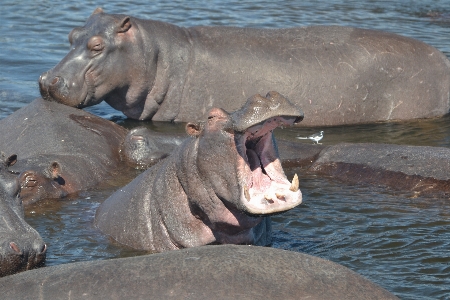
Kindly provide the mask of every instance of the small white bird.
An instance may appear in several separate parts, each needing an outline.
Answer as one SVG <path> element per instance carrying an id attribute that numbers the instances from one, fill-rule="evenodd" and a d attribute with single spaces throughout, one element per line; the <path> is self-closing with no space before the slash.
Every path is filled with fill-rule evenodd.
<path id="1" fill-rule="evenodd" d="M 313 141 L 314 142 L 316 142 L 316 144 L 322 144 L 318 142 L 323 138 L 323 131 L 318 132 L 320 133 L 316 133 L 308 137 L 297 137 L 297 139 L 309 139 Z"/>

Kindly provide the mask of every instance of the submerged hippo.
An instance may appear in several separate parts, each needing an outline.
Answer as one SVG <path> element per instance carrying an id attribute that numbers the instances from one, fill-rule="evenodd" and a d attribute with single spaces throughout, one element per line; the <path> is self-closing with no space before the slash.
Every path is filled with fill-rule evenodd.
<path id="1" fill-rule="evenodd" d="M 22 204 L 19 197 L 20 185 L 16 176 L 8 172 L 7 168 L 16 162 L 17 156 L 13 155 L 5 159 L 2 155 L 0 167 L 0 277 L 39 267 L 44 265 L 46 257 L 46 251 L 47 247 L 38 232 L 31 227 L 24 219 L 24 213 Z"/>
<path id="2" fill-rule="evenodd" d="M 130 130 L 127 135 L 121 149 L 121 153 L 124 160 L 132 167 L 140 169 L 146 169 L 155 164 L 162 159 L 166 158 L 174 149 L 187 139 L 187 135 L 183 134 L 167 134 L 154 131 L 146 127 L 137 127 Z"/>
<path id="3" fill-rule="evenodd" d="M 383 144 L 363 143 L 354 144 L 350 143 L 341 143 L 324 149 L 308 170 L 318 174 L 332 176 L 342 181 L 353 183 L 365 183 L 388 186 L 397 190 L 411 191 L 417 194 L 436 196 L 448 198 L 450 194 L 450 149 L 445 147 L 416 146 Z"/>
<path id="4" fill-rule="evenodd" d="M 288 210 L 300 204 L 302 199 L 297 176 L 290 183 L 283 172 L 273 137 L 272 130 L 279 126 L 290 126 L 303 120 L 303 112 L 278 93 L 271 92 L 265 97 L 258 95 L 251 97 L 241 109 L 230 114 L 221 109 L 215 108 L 210 110 L 205 121 L 198 123 L 187 123 L 186 130 L 192 137 L 184 142 L 166 159 L 150 168 L 103 202 L 96 212 L 95 223 L 98 228 L 118 242 L 134 248 L 159 252 L 214 243 L 257 244 L 265 244 L 267 220 L 255 230 L 254 229 L 263 219 L 264 215 Z"/>
<path id="5" fill-rule="evenodd" d="M 53 102 L 37 99 L 28 105 L 18 110 L 4 119 L 0 120 L 0 150 L 9 153 L 16 153 L 21 159 L 10 170 L 20 173 L 21 197 L 25 205 L 46 198 L 59 198 L 95 186 L 118 173 L 122 164 L 119 152 L 120 147 L 127 133 L 125 129 L 114 123 L 95 116 L 87 112 Z"/>
<path id="6" fill-rule="evenodd" d="M 148 119 L 164 121 L 190 121 L 199 119 L 211 107 L 220 107 L 227 111 L 233 111 L 241 107 L 246 97 L 267 90 L 277 90 L 303 108 L 307 117 L 302 125 L 317 126 L 373 122 L 385 120 L 399 120 L 440 116 L 449 113 L 450 61 L 436 49 L 419 41 L 387 32 L 334 26 L 319 26 L 284 29 L 264 29 L 221 27 L 196 27 L 184 28 L 157 21 L 143 20 L 124 15 L 110 15 L 97 8 L 83 27 L 73 29 L 68 36 L 72 48 L 65 58 L 52 69 L 42 74 L 39 80 L 40 91 L 43 98 L 82 108 L 104 101 L 130 118 L 143 120 Z"/>
<path id="7" fill-rule="evenodd" d="M 7 299 L 36 299 L 38 294 L 42 299 L 202 299 L 366 299 L 398 299 L 392 294 L 358 274 L 345 267 L 327 260 L 301 253 L 264 247 L 227 245 L 214 245 L 135 257 L 97 261 L 82 262 L 48 267 L 0 279 L 0 293 Z"/>

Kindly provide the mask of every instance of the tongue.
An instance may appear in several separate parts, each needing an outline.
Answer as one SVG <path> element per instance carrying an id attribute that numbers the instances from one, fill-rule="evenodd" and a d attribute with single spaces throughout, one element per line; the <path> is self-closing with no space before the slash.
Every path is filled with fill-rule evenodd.
<path id="1" fill-rule="evenodd" d="M 258 156 L 254 150 L 250 149 L 247 150 L 247 155 L 250 166 L 252 173 L 252 187 L 255 191 L 262 192 L 269 188 L 271 183 L 271 179 L 264 173 L 262 168 L 261 166 L 261 162 Z"/>

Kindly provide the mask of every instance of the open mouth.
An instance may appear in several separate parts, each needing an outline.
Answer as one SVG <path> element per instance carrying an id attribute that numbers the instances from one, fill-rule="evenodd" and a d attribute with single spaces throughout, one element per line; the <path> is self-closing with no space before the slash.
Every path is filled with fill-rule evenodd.
<path id="1" fill-rule="evenodd" d="M 256 214 L 267 214 L 289 210 L 302 202 L 302 195 L 299 189 L 299 183 L 297 173 L 291 182 L 287 179 L 281 164 L 275 145 L 272 131 L 277 127 L 282 126 L 289 126 L 296 122 L 294 117 L 274 117 L 251 127 L 238 137 L 238 150 L 243 160 L 240 165 L 241 181 L 241 201 L 247 209 L 249 213 Z"/>

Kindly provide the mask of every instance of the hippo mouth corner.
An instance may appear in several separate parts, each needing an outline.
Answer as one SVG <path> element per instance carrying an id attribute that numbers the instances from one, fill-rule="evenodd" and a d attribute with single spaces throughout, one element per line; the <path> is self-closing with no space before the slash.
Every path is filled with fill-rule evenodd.
<path id="1" fill-rule="evenodd" d="M 241 184 L 241 203 L 245 206 L 247 213 L 258 215 L 263 215 L 286 211 L 293 208 L 302 202 L 302 196 L 299 186 L 299 181 L 296 173 L 291 183 L 284 173 L 276 148 L 272 132 L 276 127 L 283 126 L 289 126 L 296 123 L 296 119 L 292 117 L 274 117 L 249 128 L 240 136 L 239 141 L 240 144 L 238 148 L 244 164 L 241 169 L 243 182 Z"/>

